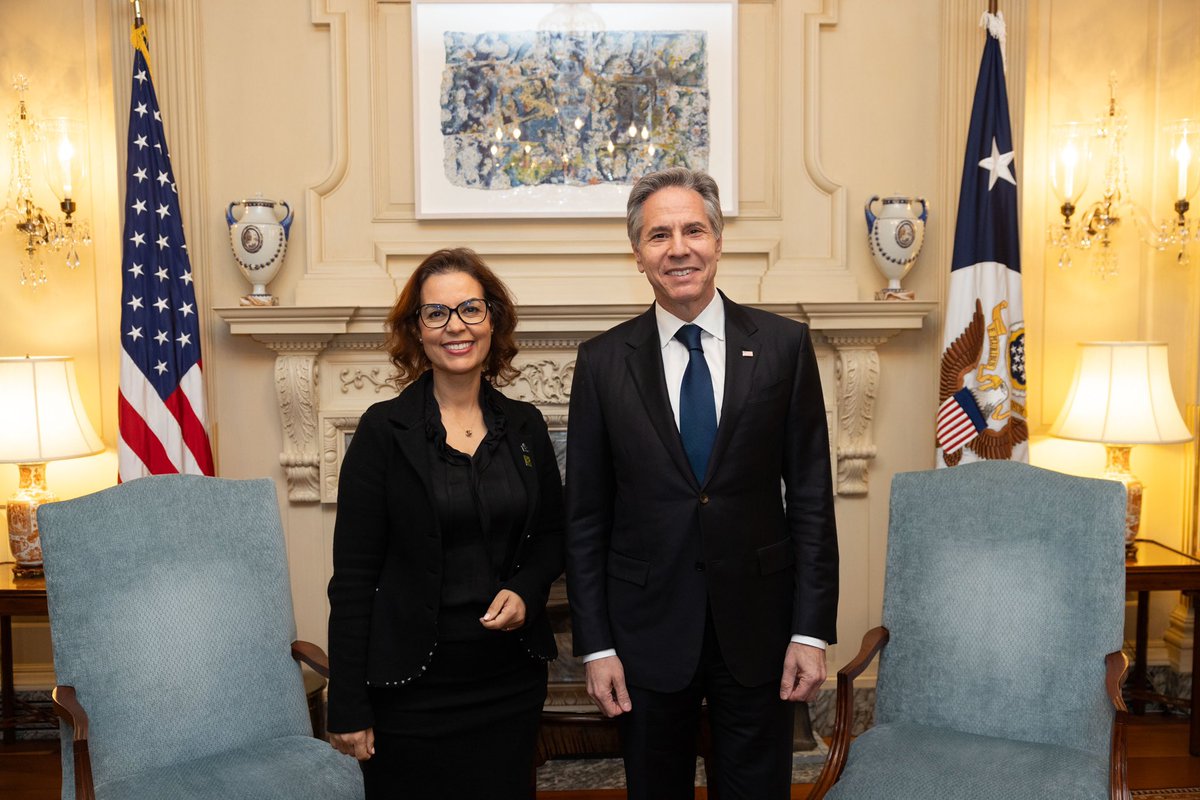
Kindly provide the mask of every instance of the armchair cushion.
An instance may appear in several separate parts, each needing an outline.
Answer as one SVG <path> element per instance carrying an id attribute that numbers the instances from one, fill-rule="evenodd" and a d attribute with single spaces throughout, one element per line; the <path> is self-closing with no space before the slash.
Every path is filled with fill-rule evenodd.
<path id="1" fill-rule="evenodd" d="M 333 750 L 328 743 L 309 736 L 299 735 L 261 741 L 236 749 L 175 764 L 169 768 L 146 772 L 97 787 L 97 800 L 200 800 L 211 798 L 226 800 L 292 800 L 308 797 L 324 800 L 358 800 L 362 796 L 360 771 L 352 759 L 328 757 Z"/>
<path id="2" fill-rule="evenodd" d="M 855 739 L 844 774 L 826 796 L 827 800 L 1007 800 L 1014 797 L 1026 800 L 1092 800 L 1108 796 L 1108 758 L 1070 748 L 984 736 L 907 723 L 878 725 Z"/>
<path id="3" fill-rule="evenodd" d="M 1100 756 L 1108 754 L 1114 710 L 1105 691 L 1106 655 L 1123 647 L 1125 490 L 1118 483 L 1076 477 L 1011 462 L 979 462 L 949 469 L 895 475 L 892 487 L 883 622 L 891 634 L 879 666 L 876 720 L 880 724 L 908 722 L 977 734 L 1078 748 Z"/>

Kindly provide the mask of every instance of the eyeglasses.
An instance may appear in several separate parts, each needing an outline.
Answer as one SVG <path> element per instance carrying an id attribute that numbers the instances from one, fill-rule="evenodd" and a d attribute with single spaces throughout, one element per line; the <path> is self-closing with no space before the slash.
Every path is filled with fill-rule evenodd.
<path id="1" fill-rule="evenodd" d="M 456 314 L 463 323 L 470 325 L 480 324 L 488 317 L 488 304 L 486 300 L 475 298 L 471 298 L 464 301 L 454 308 L 440 304 L 424 304 L 417 307 L 417 315 L 426 328 L 439 329 L 445 327 L 448 323 L 452 314 Z"/>

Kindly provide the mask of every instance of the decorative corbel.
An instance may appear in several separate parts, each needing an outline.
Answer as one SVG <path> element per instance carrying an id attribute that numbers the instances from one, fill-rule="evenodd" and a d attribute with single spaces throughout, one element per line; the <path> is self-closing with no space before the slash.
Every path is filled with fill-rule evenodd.
<path id="1" fill-rule="evenodd" d="M 288 500 L 295 502 L 320 502 L 319 476 L 320 454 L 317 432 L 319 368 L 318 358 L 328 342 L 330 337 L 299 337 L 294 339 L 271 338 L 260 340 L 277 353 L 275 365 L 275 383 L 282 428 L 284 448 L 279 457 L 280 463 L 285 469 L 288 487 Z"/>
<path id="2" fill-rule="evenodd" d="M 838 495 L 866 495 L 868 490 L 868 466 L 878 452 L 873 439 L 873 411 L 879 383 L 880 367 L 877 347 L 887 341 L 887 337 L 855 336 L 841 336 L 827 331 L 824 335 L 837 352 L 835 368 L 838 395 L 837 468 Z"/>

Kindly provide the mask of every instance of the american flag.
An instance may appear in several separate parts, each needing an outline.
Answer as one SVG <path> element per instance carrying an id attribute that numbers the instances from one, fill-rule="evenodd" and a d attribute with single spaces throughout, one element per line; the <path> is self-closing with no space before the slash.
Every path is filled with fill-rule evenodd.
<path id="1" fill-rule="evenodd" d="M 937 426 L 938 466 L 950 466 L 983 459 L 1010 459 L 1028 462 L 1023 308 L 1018 228 L 1017 171 L 1001 49 L 1005 33 L 1002 15 L 985 14 L 987 29 L 966 145 L 943 336 Z"/>
<path id="2" fill-rule="evenodd" d="M 194 287 L 164 130 L 149 67 L 146 27 L 141 25 L 134 28 L 134 51 L 127 166 L 123 256 L 118 456 L 119 480 L 126 481 L 152 474 L 183 473 L 213 475 L 213 463 L 206 425 L 198 314 Z"/>

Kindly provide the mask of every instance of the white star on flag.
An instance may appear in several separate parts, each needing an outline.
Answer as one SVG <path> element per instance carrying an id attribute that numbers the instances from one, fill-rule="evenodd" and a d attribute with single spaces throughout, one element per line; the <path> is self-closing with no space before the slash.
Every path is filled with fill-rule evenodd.
<path id="1" fill-rule="evenodd" d="M 163 249 L 169 246 L 169 241 L 168 237 L 164 235 L 160 235 L 157 240 L 157 243 L 160 249 Z"/>
<path id="2" fill-rule="evenodd" d="M 190 271 L 184 273 L 181 277 L 182 281 L 189 285 L 192 283 L 193 279 Z"/>
<path id="3" fill-rule="evenodd" d="M 139 103 L 135 108 L 135 112 L 140 116 L 144 116 L 148 111 L 147 106 L 143 103 Z"/>
<path id="4" fill-rule="evenodd" d="M 190 334 L 183 333 L 176 339 L 182 346 L 186 346 L 190 344 Z"/>
<path id="5" fill-rule="evenodd" d="M 159 297 L 154 304 L 154 305 L 157 310 L 161 312 L 168 310 L 169 306 L 167 298 Z"/>
<path id="6" fill-rule="evenodd" d="M 133 263 L 128 271 L 130 273 L 135 277 L 140 277 L 143 273 L 143 266 L 137 263 Z"/>
<path id="7" fill-rule="evenodd" d="M 138 179 L 139 183 L 143 181 L 147 178 L 146 169 L 143 167 L 134 172 L 132 175 Z"/>
<path id="8" fill-rule="evenodd" d="M 147 78 L 146 72 L 144 70 L 140 70 L 134 74 L 134 78 L 140 83 L 144 82 Z"/>
<path id="9" fill-rule="evenodd" d="M 995 137 L 992 138 L 992 151 L 990 156 L 979 161 L 979 167 L 989 170 L 989 180 L 988 187 L 989 191 L 993 188 L 998 179 L 1003 179 L 1015 186 L 1016 182 L 1009 167 L 1014 158 L 1014 151 L 1000 154 Z"/>
<path id="10" fill-rule="evenodd" d="M 168 206 L 164 205 L 159 206 L 156 211 L 160 216 L 160 219 L 168 216 L 170 212 Z"/>
<path id="11" fill-rule="evenodd" d="M 160 267 L 160 269 L 156 271 L 155 275 L 159 278 L 160 282 L 166 280 L 169 276 L 168 272 L 166 267 Z"/>
<path id="12" fill-rule="evenodd" d="M 167 173 L 160 170 L 157 179 L 161 185 L 167 185 L 170 181 L 169 177 Z"/>
<path id="13" fill-rule="evenodd" d="M 133 296 L 127 304 L 134 310 L 142 308 L 142 299 L 137 296 Z"/>
<path id="14" fill-rule="evenodd" d="M 131 327 L 130 331 L 127 332 L 127 335 L 131 337 L 135 341 L 142 337 L 141 327 Z"/>
<path id="15" fill-rule="evenodd" d="M 154 368 L 160 375 L 166 372 L 168 368 L 165 362 L 159 360 Z"/>
<path id="16" fill-rule="evenodd" d="M 166 331 L 159 330 L 154 338 L 157 343 L 161 345 L 165 345 L 168 341 L 169 337 Z"/>
<path id="17" fill-rule="evenodd" d="M 143 135 L 136 138 L 134 143 L 138 146 L 139 149 L 143 149 L 148 146 L 147 137 Z"/>
<path id="18" fill-rule="evenodd" d="M 183 303 L 180 308 L 180 313 L 185 317 L 193 313 L 194 313 L 192 304 L 188 303 Z"/>
<path id="19" fill-rule="evenodd" d="M 142 246 L 145 242 L 144 234 L 140 232 L 133 234 L 135 235 L 129 239 L 136 246 Z"/>

